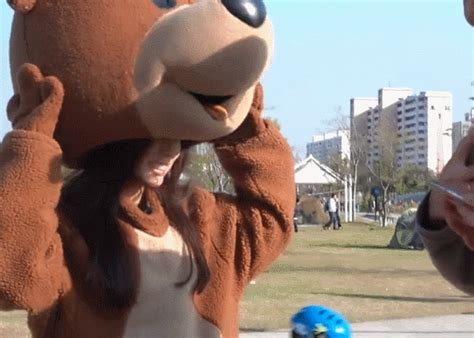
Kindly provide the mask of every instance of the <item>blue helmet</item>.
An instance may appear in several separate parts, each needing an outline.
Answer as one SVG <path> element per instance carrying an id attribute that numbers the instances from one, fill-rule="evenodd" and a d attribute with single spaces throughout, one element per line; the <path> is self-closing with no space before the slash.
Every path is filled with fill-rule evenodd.
<path id="1" fill-rule="evenodd" d="M 292 338 L 351 338 L 351 333 L 350 326 L 347 320 L 340 314 L 323 306 L 311 305 L 301 309 L 291 318 L 292 332 Z"/>

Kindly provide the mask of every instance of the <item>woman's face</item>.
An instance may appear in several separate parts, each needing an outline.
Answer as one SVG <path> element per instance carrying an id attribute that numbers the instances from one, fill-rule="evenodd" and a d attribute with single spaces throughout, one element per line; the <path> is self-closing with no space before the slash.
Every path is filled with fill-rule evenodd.
<path id="1" fill-rule="evenodd" d="M 164 139 L 157 139 L 152 142 L 139 159 L 135 167 L 135 175 L 146 185 L 151 188 L 156 188 L 162 185 L 165 177 L 169 172 L 180 153 L 181 149 L 181 141 Z"/>

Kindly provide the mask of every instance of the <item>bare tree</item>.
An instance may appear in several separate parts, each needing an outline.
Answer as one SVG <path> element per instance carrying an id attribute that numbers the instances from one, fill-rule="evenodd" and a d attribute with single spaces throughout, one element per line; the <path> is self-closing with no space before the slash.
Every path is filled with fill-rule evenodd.
<path id="1" fill-rule="evenodd" d="M 196 148 L 195 148 L 190 157 L 190 164 L 187 170 L 187 173 L 194 182 L 207 189 L 214 192 L 223 192 L 232 193 L 234 192 L 234 188 L 232 179 L 222 166 L 211 144 L 201 144 Z"/>
<path id="2" fill-rule="evenodd" d="M 346 160 L 341 159 L 341 163 L 338 165 L 341 171 L 346 166 L 343 172 L 339 171 L 342 175 L 350 174 L 353 178 L 353 189 L 351 192 L 353 201 L 357 201 L 357 189 L 359 180 L 361 164 L 365 164 L 368 150 L 367 135 L 367 123 L 365 118 L 356 119 L 351 119 L 350 116 L 342 114 L 342 107 L 338 106 L 335 110 L 335 117 L 331 123 L 333 125 L 345 135 L 349 141 L 350 147 L 349 153 Z M 352 214 L 356 215 L 356 203 L 353 203 L 352 208 Z"/>
<path id="3" fill-rule="evenodd" d="M 188 175 L 193 182 L 213 192 L 221 192 L 234 193 L 235 191 L 232 178 L 230 176 L 222 166 L 214 149 L 211 143 L 202 143 L 194 147 L 190 155 L 190 159 L 186 174 Z M 271 121 L 279 130 L 281 126 L 279 122 L 276 118 L 266 117 L 266 119 Z"/>
<path id="4" fill-rule="evenodd" d="M 392 114 L 388 113 L 380 114 L 378 122 L 373 132 L 373 147 L 372 158 L 367 161 L 367 168 L 382 190 L 381 210 L 382 222 L 382 226 L 385 227 L 387 223 L 388 209 L 388 201 L 389 191 L 392 190 L 399 179 L 397 163 L 397 151 L 400 146 L 400 140 L 397 134 L 397 129 L 396 114 Z"/>

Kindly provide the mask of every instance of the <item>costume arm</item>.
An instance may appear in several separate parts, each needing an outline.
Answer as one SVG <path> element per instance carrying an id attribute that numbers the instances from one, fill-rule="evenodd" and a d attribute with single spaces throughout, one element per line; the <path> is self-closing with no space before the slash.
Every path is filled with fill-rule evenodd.
<path id="1" fill-rule="evenodd" d="M 469 294 L 474 294 L 474 251 L 470 250 L 464 243 L 461 237 L 456 234 L 444 221 L 434 221 L 430 219 L 428 214 L 429 194 L 419 207 L 416 220 L 416 227 L 430 255 L 432 262 L 442 275 L 446 279 L 459 289 Z"/>
<path id="2" fill-rule="evenodd" d="M 44 79 L 36 68 L 29 66 L 20 71 L 21 91 L 22 98 L 14 97 L 9 104 L 8 111 L 15 130 L 7 134 L 3 140 L 0 155 L 0 309 L 5 310 L 17 308 L 25 309 L 31 312 L 38 312 L 50 306 L 65 289 L 63 283 L 67 275 L 63 257 L 61 240 L 58 231 L 58 218 L 55 210 L 59 197 L 61 186 L 61 149 L 48 133 L 52 134 L 59 111 L 62 100 L 62 87 L 57 80 L 49 78 Z M 37 99 L 41 101 L 37 107 L 31 102 Z M 31 95 L 24 92 L 39 91 Z M 28 109 L 29 104 L 34 108 Z"/>
<path id="3" fill-rule="evenodd" d="M 236 192 L 236 196 L 221 193 L 213 194 L 201 189 L 197 190 L 192 201 L 194 211 L 191 218 L 197 220 L 201 224 L 205 245 L 211 260 L 218 260 L 219 267 L 224 264 L 235 271 L 238 281 L 244 285 L 258 273 L 265 269 L 283 250 L 289 241 L 293 230 L 293 216 L 295 201 L 295 193 L 293 159 L 290 147 L 274 125 L 261 119 L 257 114 L 262 108 L 254 102 L 253 111 L 239 129 L 245 128 L 245 138 L 242 130 L 217 143 L 215 150 L 223 166 L 233 179 Z"/>

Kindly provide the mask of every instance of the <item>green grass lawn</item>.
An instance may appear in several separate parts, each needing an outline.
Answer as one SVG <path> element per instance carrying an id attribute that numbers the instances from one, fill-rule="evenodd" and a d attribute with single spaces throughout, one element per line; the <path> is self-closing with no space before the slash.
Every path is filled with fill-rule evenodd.
<path id="1" fill-rule="evenodd" d="M 474 298 L 467 296 L 450 285 L 441 277 L 432 265 L 426 251 L 402 250 L 389 249 L 387 246 L 393 234 L 393 227 L 384 229 L 360 223 L 351 225 L 345 225 L 342 231 L 324 231 L 319 227 L 303 228 L 294 236 L 293 241 L 286 251 L 271 268 L 257 279 L 255 285 L 249 285 L 241 305 L 241 330 L 266 330 L 287 328 L 290 317 L 301 307 L 311 304 L 321 304 L 340 312 L 353 322 L 450 314 L 470 313 L 474 311 Z"/>
<path id="2" fill-rule="evenodd" d="M 322 231 L 320 227 L 302 228 L 294 237 L 293 241 L 286 251 L 268 271 L 257 278 L 255 285 L 249 285 L 241 305 L 241 330 L 260 330 L 283 329 L 288 327 L 289 318 L 300 308 L 309 304 L 322 304 L 342 313 L 352 322 L 449 314 L 474 313 L 474 298 L 466 296 L 442 279 L 432 265 L 425 251 L 394 250 L 386 247 L 393 233 L 393 227 L 383 229 L 360 223 L 346 226 L 340 231 Z M 22 337 L 26 335 L 24 315 L 20 312 L 0 313 L 0 337 Z"/>

